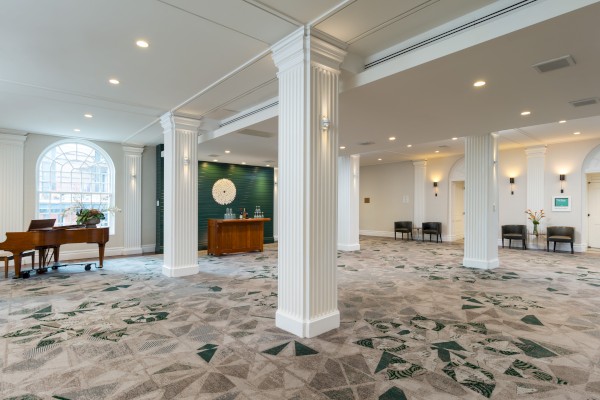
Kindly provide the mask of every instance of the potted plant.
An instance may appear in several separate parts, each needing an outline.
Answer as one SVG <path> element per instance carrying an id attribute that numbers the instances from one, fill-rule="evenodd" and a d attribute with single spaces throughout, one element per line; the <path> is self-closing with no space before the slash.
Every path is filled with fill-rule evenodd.
<path id="1" fill-rule="evenodd" d="M 74 213 L 76 217 L 76 223 L 79 225 L 84 225 L 87 227 L 96 227 L 102 220 L 106 219 L 106 212 L 120 212 L 121 210 L 116 207 L 111 207 L 104 209 L 96 208 L 92 206 L 88 207 L 84 206 L 80 201 L 74 205 L 68 208 L 63 212 L 63 215 L 73 214 Z"/>
<path id="2" fill-rule="evenodd" d="M 533 211 L 529 209 L 524 213 L 528 214 L 528 219 L 532 222 L 533 226 L 533 234 L 538 237 L 538 224 L 539 226 L 541 219 L 545 218 L 544 210 L 542 209 L 538 211 Z"/>

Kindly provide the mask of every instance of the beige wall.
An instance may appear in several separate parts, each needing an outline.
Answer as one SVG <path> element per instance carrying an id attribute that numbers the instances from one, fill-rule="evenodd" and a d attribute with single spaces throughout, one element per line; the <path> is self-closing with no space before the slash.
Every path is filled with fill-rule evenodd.
<path id="1" fill-rule="evenodd" d="M 583 218 L 588 214 L 582 197 L 587 195 L 585 184 L 585 177 L 582 170 L 584 160 L 600 143 L 600 139 L 547 145 L 545 165 L 545 209 L 547 225 L 564 225 L 576 227 L 576 243 L 583 243 L 582 233 L 586 228 Z M 360 187 L 360 229 L 362 234 L 393 236 L 393 221 L 398 220 L 413 220 L 414 169 L 411 162 L 397 163 L 362 167 Z M 499 194 L 499 224 L 524 224 L 528 221 L 525 212 L 527 205 L 527 160 L 524 148 L 499 151 L 499 160 L 498 186 Z M 442 222 L 444 238 L 448 235 L 450 189 L 449 175 L 453 166 L 461 157 L 447 157 L 428 160 L 427 166 L 426 201 L 425 220 Z M 560 184 L 558 176 L 562 173 L 566 174 L 565 195 L 571 196 L 572 212 L 552 212 L 552 196 L 560 195 Z M 510 176 L 515 177 L 515 193 L 511 196 L 509 180 Z M 434 197 L 433 180 L 438 180 L 438 196 Z M 403 195 L 408 195 L 411 201 L 404 205 L 401 201 Z M 364 204 L 364 197 L 371 197 L 371 204 Z"/>
<path id="2" fill-rule="evenodd" d="M 24 149 L 25 162 L 24 171 L 24 212 L 23 229 L 27 228 L 31 219 L 36 218 L 36 167 L 39 156 L 49 147 L 55 143 L 66 139 L 61 137 L 35 134 L 28 134 Z M 145 148 L 142 160 L 143 175 L 142 192 L 142 219 L 144 225 L 142 233 L 142 245 L 153 245 L 155 241 L 155 186 L 156 168 L 153 148 Z M 110 156 L 115 168 L 115 206 L 123 208 L 123 198 L 124 155 L 121 144 L 98 141 L 90 141 L 101 148 Z M 111 235 L 106 247 L 107 255 L 117 255 L 123 246 L 123 227 L 124 219 L 122 213 L 115 213 L 115 234 Z M 94 245 L 78 244 L 61 246 L 61 252 L 66 256 L 61 258 L 68 259 L 69 252 L 79 252 L 90 249 L 94 249 Z"/>

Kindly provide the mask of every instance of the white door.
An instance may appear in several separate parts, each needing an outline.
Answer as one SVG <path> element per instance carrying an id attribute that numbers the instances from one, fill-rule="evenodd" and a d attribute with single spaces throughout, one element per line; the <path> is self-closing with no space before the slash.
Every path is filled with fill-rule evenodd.
<path id="1" fill-rule="evenodd" d="M 464 181 L 453 181 L 452 184 L 452 197 L 452 219 L 453 235 L 456 240 L 463 239 L 464 237 Z"/>
<path id="2" fill-rule="evenodd" d="M 588 234 L 588 238 L 589 246 L 595 248 L 600 248 L 600 182 L 592 182 L 588 184 L 588 225 L 589 229 Z"/>

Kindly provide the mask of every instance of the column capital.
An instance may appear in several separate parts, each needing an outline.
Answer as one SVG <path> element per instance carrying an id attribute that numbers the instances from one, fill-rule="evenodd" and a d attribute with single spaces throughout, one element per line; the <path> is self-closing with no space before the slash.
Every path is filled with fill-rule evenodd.
<path id="1" fill-rule="evenodd" d="M 160 121 L 164 131 L 191 131 L 197 133 L 201 124 L 201 120 L 191 118 L 176 116 L 171 112 L 167 112 L 161 116 Z"/>
<path id="2" fill-rule="evenodd" d="M 427 161 L 425 160 L 416 160 L 418 161 L 413 161 L 413 166 L 417 167 L 417 166 L 421 167 L 425 167 L 427 165 Z"/>
<path id="3" fill-rule="evenodd" d="M 123 145 L 123 150 L 126 155 L 134 155 L 138 154 L 140 155 L 143 153 L 144 149 L 144 147 L 140 147 L 130 146 Z"/>
<path id="4" fill-rule="evenodd" d="M 272 55 L 275 64 L 280 71 L 284 71 L 299 64 L 303 63 L 308 56 L 310 56 L 311 65 L 324 68 L 339 73 L 339 67 L 347 53 L 344 49 L 340 48 L 339 43 L 332 43 L 325 34 L 320 33 L 317 31 L 313 32 L 306 27 L 302 27 L 278 42 L 271 47 Z"/>
<path id="5" fill-rule="evenodd" d="M 27 136 L 25 135 L 0 132 L 0 144 L 11 145 L 20 145 L 22 146 L 27 139 Z"/>
<path id="6" fill-rule="evenodd" d="M 525 150 L 526 154 L 528 157 L 535 157 L 544 156 L 547 150 L 546 146 L 537 146 L 535 147 L 526 148 Z"/>

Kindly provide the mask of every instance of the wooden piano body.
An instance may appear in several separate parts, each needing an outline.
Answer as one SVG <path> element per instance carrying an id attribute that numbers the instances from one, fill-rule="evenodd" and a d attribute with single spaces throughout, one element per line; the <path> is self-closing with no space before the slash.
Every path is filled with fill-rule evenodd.
<path id="1" fill-rule="evenodd" d="M 21 253 L 35 248 L 40 254 L 40 267 L 43 267 L 42 263 L 46 258 L 45 254 L 48 249 L 54 249 L 54 262 L 58 264 L 59 258 L 59 250 L 61 245 L 75 243 L 97 243 L 99 250 L 99 268 L 103 266 L 104 251 L 105 245 L 109 239 L 109 227 L 95 228 L 70 228 L 56 227 L 51 229 L 47 229 L 24 232 L 7 232 L 5 241 L 0 243 L 0 250 L 11 252 L 14 257 L 14 262 L 15 278 L 21 277 Z"/>

